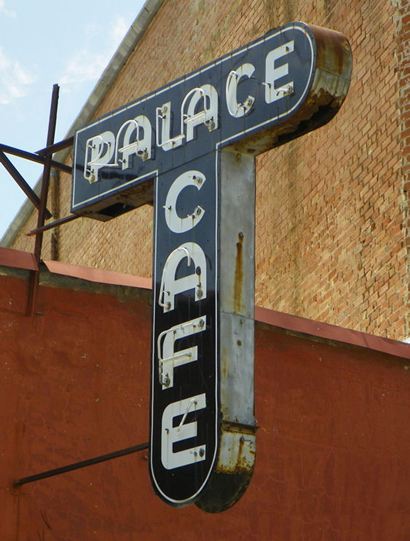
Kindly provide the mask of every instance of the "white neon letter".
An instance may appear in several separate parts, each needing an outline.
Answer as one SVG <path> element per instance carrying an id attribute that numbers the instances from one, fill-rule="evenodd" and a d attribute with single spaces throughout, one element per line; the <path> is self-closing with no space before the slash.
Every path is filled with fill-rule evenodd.
<path id="1" fill-rule="evenodd" d="M 214 86 L 210 84 L 205 84 L 200 87 L 192 89 L 185 97 L 181 106 L 181 133 L 183 133 L 183 125 L 186 124 L 186 142 L 193 140 L 195 135 L 194 128 L 202 124 L 206 125 L 210 132 L 218 128 L 218 93 Z M 197 105 L 202 102 L 202 110 L 197 111 Z M 185 114 L 185 105 L 188 100 L 188 106 Z"/>
<path id="2" fill-rule="evenodd" d="M 202 249 L 197 243 L 191 242 L 186 242 L 174 250 L 168 257 L 164 265 L 162 274 L 159 301 L 159 305 L 162 306 L 165 313 L 173 310 L 175 306 L 175 296 L 180 293 L 194 289 L 195 293 L 195 301 L 206 298 L 207 292 L 206 257 Z M 192 266 L 193 270 L 192 274 L 176 279 L 176 272 L 179 265 L 184 258 L 187 258 L 187 265 Z"/>
<path id="3" fill-rule="evenodd" d="M 192 170 L 184 173 L 177 177 L 171 186 L 168 192 L 165 205 L 165 214 L 166 222 L 170 230 L 176 233 L 183 233 L 195 227 L 202 218 L 205 212 L 201 206 L 197 206 L 190 215 L 182 218 L 178 215 L 176 210 L 177 200 L 182 190 L 188 186 L 195 186 L 199 191 L 206 179 L 204 175 L 198 171 Z"/>
<path id="4" fill-rule="evenodd" d="M 162 384 L 162 389 L 173 388 L 174 380 L 174 370 L 175 368 L 198 360 L 198 347 L 195 346 L 175 351 L 175 344 L 177 340 L 202 332 L 206 331 L 206 315 L 175 326 L 161 333 L 158 338 L 157 343 L 159 366 L 160 383 Z"/>
<path id="5" fill-rule="evenodd" d="M 88 139 L 86 143 L 85 161 L 84 170 L 84 177 L 90 184 L 96 182 L 98 179 L 98 171 L 103 167 L 109 165 L 116 165 L 110 162 L 114 154 L 115 146 L 115 141 L 114 134 L 110 131 L 106 131 L 89 139 Z"/>
<path id="6" fill-rule="evenodd" d="M 242 117 L 249 113 L 252 108 L 255 101 L 254 97 L 249 95 L 243 103 L 238 103 L 237 98 L 237 90 L 240 79 L 245 76 L 249 78 L 253 75 L 255 68 L 251 63 L 245 63 L 229 73 L 226 85 L 226 97 L 227 107 L 230 115 L 236 118 Z"/>
<path id="7" fill-rule="evenodd" d="M 171 102 L 167 102 L 156 109 L 156 144 L 165 151 L 169 151 L 182 145 L 184 137 L 183 130 L 180 135 L 171 138 L 171 121 L 172 115 L 171 106 Z M 161 123 L 161 131 L 159 126 Z M 161 132 L 161 138 L 160 135 L 160 130 Z"/>
<path id="8" fill-rule="evenodd" d="M 275 84 L 277 80 L 288 75 L 289 71 L 289 66 L 287 62 L 278 67 L 275 66 L 276 61 L 294 51 L 294 41 L 292 40 L 276 48 L 268 53 L 266 57 L 265 89 L 265 100 L 268 104 L 283 98 L 284 97 L 293 94 L 294 90 L 294 82 L 292 81 L 276 89 Z"/>
<path id="9" fill-rule="evenodd" d="M 121 164 L 122 170 L 129 168 L 129 159 L 132 154 L 135 154 L 144 161 L 151 157 L 151 142 L 152 130 L 150 120 L 144 115 L 140 115 L 133 119 L 125 122 L 120 128 L 117 135 L 116 147 L 117 151 L 117 161 Z M 120 149 L 119 147 L 121 139 L 122 137 L 122 146 Z M 118 156 L 120 153 L 121 157 Z"/>
<path id="10" fill-rule="evenodd" d="M 206 456 L 206 445 L 197 446 L 177 452 L 173 451 L 173 444 L 177 442 L 196 437 L 197 435 L 197 421 L 184 424 L 186 418 L 188 414 L 206 408 L 206 394 L 201 394 L 169 404 L 165 409 L 162 416 L 161 449 L 161 460 L 164 468 L 168 470 L 177 468 L 205 460 Z M 174 427 L 174 419 L 179 416 L 183 416 L 178 426 Z"/>

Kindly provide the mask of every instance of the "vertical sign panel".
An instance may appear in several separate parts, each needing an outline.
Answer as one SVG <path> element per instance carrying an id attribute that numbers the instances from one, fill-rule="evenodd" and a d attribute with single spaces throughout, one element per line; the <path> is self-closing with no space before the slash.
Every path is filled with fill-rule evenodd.
<path id="1" fill-rule="evenodd" d="M 151 464 L 153 480 L 159 493 L 173 503 L 180 505 L 189 502 L 198 495 L 208 479 L 216 458 L 217 445 L 218 381 L 216 375 L 218 318 L 216 297 L 217 287 L 217 188 L 214 155 L 208 155 L 160 176 L 156 185 L 155 204 L 154 320 L 153 329 L 152 409 L 151 442 Z"/>

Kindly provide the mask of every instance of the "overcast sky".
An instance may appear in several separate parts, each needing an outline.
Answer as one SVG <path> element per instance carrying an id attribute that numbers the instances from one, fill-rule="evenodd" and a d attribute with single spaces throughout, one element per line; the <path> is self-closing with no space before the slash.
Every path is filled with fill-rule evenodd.
<path id="1" fill-rule="evenodd" d="M 143 5 L 144 0 L 73 0 L 69 2 L 60 0 L 0 0 L 0 142 L 26 150 L 35 151 L 45 146 L 52 86 L 57 82 L 60 86 L 60 94 L 57 124 L 56 141 L 63 139 L 95 85 L 99 77 Z M 25 200 L 25 196 L 0 164 L 0 239 Z M 33 187 L 42 172 L 42 167 L 20 159 L 13 159 L 14 164 Z"/>

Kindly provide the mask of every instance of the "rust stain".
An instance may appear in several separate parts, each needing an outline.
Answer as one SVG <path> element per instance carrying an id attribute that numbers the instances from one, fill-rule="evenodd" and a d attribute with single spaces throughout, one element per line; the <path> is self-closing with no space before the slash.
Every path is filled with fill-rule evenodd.
<path id="1" fill-rule="evenodd" d="M 222 377 L 225 379 L 227 379 L 229 374 L 229 362 L 227 357 L 226 352 L 222 351 L 221 360 L 221 367 Z"/>
<path id="2" fill-rule="evenodd" d="M 345 75 L 345 73 L 350 55 L 350 47 L 347 40 L 343 34 L 324 28 L 311 25 L 317 44 L 317 52 L 318 56 L 317 61 L 317 67 L 341 76 Z"/>
<path id="3" fill-rule="evenodd" d="M 255 455 L 255 451 L 250 449 L 245 449 L 245 436 L 240 436 L 238 445 L 236 446 L 237 440 L 235 443 L 233 456 L 231 458 L 230 462 L 226 464 L 218 464 L 218 472 L 231 475 L 244 474 L 248 474 L 252 475 L 254 464 L 253 460 Z"/>
<path id="4" fill-rule="evenodd" d="M 253 471 L 255 454 L 254 443 L 254 438 L 256 427 L 239 423 L 222 421 L 222 430 L 227 437 L 225 444 L 229 446 L 229 461 L 218 464 L 218 472 L 231 475 L 242 475 L 251 476 Z"/>
<path id="5" fill-rule="evenodd" d="M 238 472 L 245 470 L 245 471 L 249 469 L 249 465 L 247 461 L 245 460 L 243 447 L 244 447 L 244 438 L 245 437 L 241 436 L 239 442 L 239 446 L 237 460 L 235 468 L 235 471 Z"/>
<path id="6" fill-rule="evenodd" d="M 236 244 L 236 254 L 235 269 L 234 288 L 233 297 L 234 313 L 240 313 L 242 308 L 242 297 L 243 275 L 243 240 L 244 236 L 242 232 L 238 233 L 238 241 Z"/>

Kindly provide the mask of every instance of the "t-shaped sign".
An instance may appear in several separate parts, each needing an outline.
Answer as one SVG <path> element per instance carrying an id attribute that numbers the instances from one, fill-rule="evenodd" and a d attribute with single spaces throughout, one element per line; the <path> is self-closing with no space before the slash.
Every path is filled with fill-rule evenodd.
<path id="1" fill-rule="evenodd" d="M 155 211 L 150 462 L 151 477 L 156 492 L 168 503 L 178 506 L 194 502 L 206 511 L 221 511 L 236 502 L 249 482 L 253 469 L 255 453 L 255 428 L 253 382 L 254 318 L 254 263 L 255 155 L 300 136 L 328 122 L 340 108 L 349 87 L 352 61 L 348 41 L 339 33 L 301 23 L 294 23 L 271 31 L 261 38 L 144 97 L 77 132 L 75 142 L 75 165 L 71 211 L 105 221 L 153 200 Z"/>

